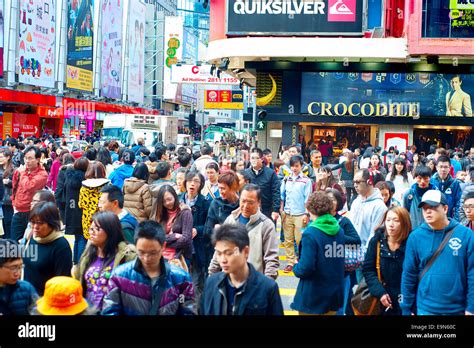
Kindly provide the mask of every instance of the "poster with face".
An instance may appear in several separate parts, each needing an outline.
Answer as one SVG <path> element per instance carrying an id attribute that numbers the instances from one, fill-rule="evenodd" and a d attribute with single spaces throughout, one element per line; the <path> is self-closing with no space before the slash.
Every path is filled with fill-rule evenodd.
<path id="1" fill-rule="evenodd" d="M 129 59 L 128 82 L 128 100 L 139 103 L 143 103 L 144 99 L 144 66 L 145 68 L 144 60 L 145 48 L 144 44 L 145 36 L 145 14 L 146 6 L 143 4 L 137 1 L 134 5 L 130 7 L 129 22 Z"/>
<path id="2" fill-rule="evenodd" d="M 19 43 L 19 79 L 20 83 L 49 88 L 53 88 L 55 83 L 55 46 L 56 24 L 56 0 L 20 0 L 20 20 Z"/>
<path id="3" fill-rule="evenodd" d="M 123 6 L 123 0 L 103 0 L 101 6 L 102 50 L 101 73 L 101 95 L 108 98 L 121 99 L 122 95 L 121 83 L 122 57 L 122 28 Z"/>

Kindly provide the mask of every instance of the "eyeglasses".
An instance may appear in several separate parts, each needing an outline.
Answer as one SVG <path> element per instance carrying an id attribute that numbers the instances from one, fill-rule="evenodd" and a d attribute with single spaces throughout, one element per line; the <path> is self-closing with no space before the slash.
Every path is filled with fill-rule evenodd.
<path id="1" fill-rule="evenodd" d="M 145 252 L 138 250 L 137 253 L 139 258 L 144 258 L 148 257 L 153 259 L 158 257 L 160 256 L 160 252 L 159 251 Z"/>
<path id="2" fill-rule="evenodd" d="M 43 225 L 47 223 L 43 221 L 30 221 L 31 225 Z"/>
<path id="3" fill-rule="evenodd" d="M 359 185 L 363 183 L 365 183 L 365 181 L 361 180 L 362 181 L 356 180 L 353 181 L 354 185 Z"/>
<path id="4" fill-rule="evenodd" d="M 473 204 L 469 205 L 464 204 L 462 207 L 464 210 L 474 210 L 474 206 Z"/>
<path id="5" fill-rule="evenodd" d="M 216 256 L 219 260 L 220 259 L 223 257 L 228 258 L 234 255 L 238 255 L 239 254 L 239 250 L 238 247 L 235 247 L 235 248 L 231 250 L 221 251 L 215 250 Z"/>
<path id="6" fill-rule="evenodd" d="M 444 166 L 438 165 L 438 168 L 441 169 L 450 169 L 450 166 Z"/>
<path id="7" fill-rule="evenodd" d="M 22 263 L 21 265 L 15 266 L 2 266 L 0 267 L 5 268 L 9 270 L 14 273 L 20 273 L 23 269 L 24 265 Z"/>

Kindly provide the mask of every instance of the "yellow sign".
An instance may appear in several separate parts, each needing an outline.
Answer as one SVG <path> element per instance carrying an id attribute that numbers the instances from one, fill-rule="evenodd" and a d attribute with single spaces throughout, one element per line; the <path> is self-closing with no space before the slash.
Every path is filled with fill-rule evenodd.
<path id="1" fill-rule="evenodd" d="M 450 9 L 453 10 L 474 10 L 474 2 L 469 0 L 450 0 Z"/>
<path id="2" fill-rule="evenodd" d="M 243 99 L 243 95 L 242 91 L 222 90 L 205 90 L 204 107 L 206 109 L 221 109 L 242 110 L 244 107 Z"/>
<path id="3" fill-rule="evenodd" d="M 66 87 L 68 88 L 85 91 L 92 92 L 93 90 L 93 72 L 88 70 L 83 69 L 68 65 L 67 68 L 67 82 Z"/>

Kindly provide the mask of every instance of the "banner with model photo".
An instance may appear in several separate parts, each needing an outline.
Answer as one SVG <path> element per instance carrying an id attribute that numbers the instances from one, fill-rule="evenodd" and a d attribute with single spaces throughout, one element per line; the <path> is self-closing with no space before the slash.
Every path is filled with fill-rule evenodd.
<path id="1" fill-rule="evenodd" d="M 19 43 L 19 82 L 35 86 L 53 88 L 55 84 L 55 55 L 56 19 L 56 0 L 20 0 L 20 20 Z"/>
<path id="2" fill-rule="evenodd" d="M 109 98 L 121 99 L 122 95 L 121 81 L 122 67 L 122 29 L 123 7 L 123 0 L 102 0 L 101 5 L 102 52 L 101 69 L 101 96 Z"/>
<path id="3" fill-rule="evenodd" d="M 67 65 L 66 84 L 67 88 L 89 92 L 93 92 L 93 45 L 94 29 L 93 24 L 94 4 L 93 0 L 68 0 L 68 25 L 67 38 L 68 42 L 67 53 Z"/>
<path id="4" fill-rule="evenodd" d="M 3 77 L 3 56 L 4 38 L 4 16 L 3 12 L 4 4 L 4 0 L 0 0 L 0 79 L 4 78 Z"/>
<path id="5" fill-rule="evenodd" d="M 131 7 L 130 5 L 129 24 L 129 59 L 128 82 L 128 100 L 139 103 L 143 103 L 144 99 L 144 62 L 145 48 L 144 44 L 145 38 L 145 29 L 146 5 L 136 0 Z"/>
<path id="6" fill-rule="evenodd" d="M 301 112 L 313 115 L 328 116 L 394 116 L 418 118 L 422 116 L 469 117 L 473 116 L 471 97 L 474 93 L 474 74 L 459 75 L 447 74 L 413 73 L 380 73 L 306 72 L 302 74 L 301 91 Z"/>

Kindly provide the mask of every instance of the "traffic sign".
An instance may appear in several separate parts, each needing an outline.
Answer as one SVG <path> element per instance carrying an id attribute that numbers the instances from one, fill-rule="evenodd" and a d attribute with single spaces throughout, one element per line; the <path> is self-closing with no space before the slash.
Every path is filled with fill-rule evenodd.
<path id="1" fill-rule="evenodd" d="M 265 130 L 266 128 L 266 122 L 264 121 L 258 121 L 256 125 L 256 129 L 260 131 Z"/>

